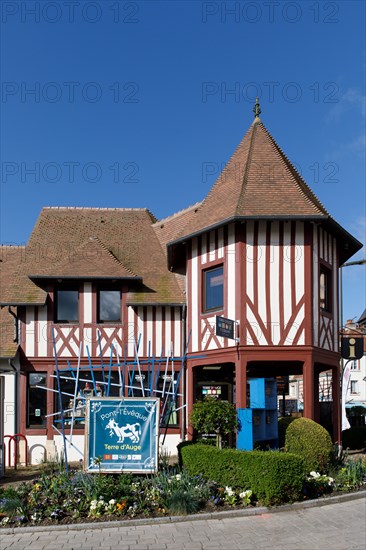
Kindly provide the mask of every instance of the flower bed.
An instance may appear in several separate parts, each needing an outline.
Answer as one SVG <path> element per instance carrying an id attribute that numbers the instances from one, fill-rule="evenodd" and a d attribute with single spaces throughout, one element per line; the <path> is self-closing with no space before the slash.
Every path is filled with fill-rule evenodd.
<path id="1" fill-rule="evenodd" d="M 206 480 L 200 475 L 189 475 L 186 471 L 168 467 L 152 476 L 133 476 L 129 474 L 88 474 L 79 469 L 73 469 L 68 473 L 63 469 L 45 466 L 37 479 L 20 485 L 15 488 L 0 488 L 0 526 L 42 525 L 119 520 L 146 517 L 161 517 L 252 506 L 259 504 L 252 489 L 226 486 L 211 480 Z M 304 478 L 302 499 L 309 499 L 341 491 L 349 491 L 366 486 L 366 459 L 347 460 L 332 477 L 313 472 Z"/>
<path id="2" fill-rule="evenodd" d="M 83 521 L 92 521 L 136 518 L 137 517 L 162 517 L 166 515 L 180 515 L 195 513 L 201 510 L 238 506 L 247 506 L 251 504 L 252 491 L 235 491 L 229 487 L 220 487 L 217 483 L 205 481 L 201 476 L 190 476 L 185 472 L 169 470 L 162 471 L 153 476 L 133 476 L 128 474 L 114 475 L 84 473 L 80 470 L 50 472 L 46 469 L 35 481 L 21 484 L 18 488 L 0 489 L 0 517 L 2 526 L 59 524 Z"/>

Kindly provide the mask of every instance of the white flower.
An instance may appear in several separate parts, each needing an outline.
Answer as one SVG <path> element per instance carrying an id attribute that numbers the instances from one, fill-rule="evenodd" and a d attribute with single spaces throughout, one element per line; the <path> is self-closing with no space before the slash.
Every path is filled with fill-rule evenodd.
<path id="1" fill-rule="evenodd" d="M 96 500 L 92 500 L 90 504 L 90 510 L 94 510 L 96 509 L 98 505 L 98 501 Z"/>
<path id="2" fill-rule="evenodd" d="M 181 474 L 176 474 L 176 476 L 175 476 L 177 481 L 181 481 L 181 476 L 182 478 Z"/>
<path id="3" fill-rule="evenodd" d="M 312 471 L 310 472 L 310 476 L 312 476 L 314 478 L 319 478 L 320 476 L 320 474 L 318 472 Z"/>
<path id="4" fill-rule="evenodd" d="M 109 503 L 107 503 L 111 506 L 114 506 L 116 504 L 116 500 L 114 499 L 109 500 Z"/>
<path id="5" fill-rule="evenodd" d="M 227 487 L 226 485 L 225 490 L 225 492 L 229 497 L 234 495 L 234 492 L 231 487 Z"/>
<path id="6" fill-rule="evenodd" d="M 249 497 L 252 495 L 252 491 L 251 490 L 247 490 L 242 492 L 239 494 L 239 496 L 241 499 Z"/>

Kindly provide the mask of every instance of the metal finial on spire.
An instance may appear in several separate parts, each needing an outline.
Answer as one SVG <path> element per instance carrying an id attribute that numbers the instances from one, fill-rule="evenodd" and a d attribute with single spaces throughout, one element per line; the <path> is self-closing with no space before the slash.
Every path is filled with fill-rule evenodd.
<path id="1" fill-rule="evenodd" d="M 260 113 L 261 115 L 261 110 L 259 102 L 259 98 L 257 96 L 255 106 L 254 105 L 253 110 L 255 118 L 259 118 Z"/>

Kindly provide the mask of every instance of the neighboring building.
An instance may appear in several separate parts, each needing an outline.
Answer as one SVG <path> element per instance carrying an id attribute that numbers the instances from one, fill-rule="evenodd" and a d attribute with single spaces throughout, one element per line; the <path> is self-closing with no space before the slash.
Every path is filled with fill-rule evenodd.
<path id="1" fill-rule="evenodd" d="M 45 450 L 50 453 L 61 447 L 60 438 L 53 428 L 50 415 L 57 407 L 53 394 L 38 388 L 45 385 L 50 390 L 55 388 L 52 331 L 56 334 L 57 357 L 61 368 L 76 360 L 81 348 L 81 364 L 87 365 L 87 343 L 93 363 L 100 362 L 97 331 L 101 334 L 102 356 L 108 357 L 111 342 L 115 342 L 121 356 L 135 357 L 135 341 L 140 337 L 139 356 L 142 360 L 150 355 L 171 354 L 181 358 L 188 342 L 186 372 L 181 384 L 182 398 L 178 408 L 187 403 L 185 414 L 175 414 L 175 425 L 168 427 L 166 445 L 174 452 L 176 443 L 192 433 L 187 423 L 194 400 L 212 392 L 245 408 L 247 401 L 247 380 L 252 377 L 302 375 L 304 384 L 304 415 L 319 421 L 319 374 L 330 371 L 334 380 L 339 381 L 338 325 L 338 268 L 361 248 L 361 244 L 334 221 L 294 168 L 256 115 L 253 123 L 215 184 L 202 202 L 159 221 L 146 209 L 44 208 L 25 247 L 3 247 L 1 262 L 1 368 L 5 381 L 5 433 L 19 432 L 27 436 L 33 461 L 41 459 Z M 216 315 L 236 321 L 236 340 L 215 335 Z M 332 414 L 335 440 L 339 439 L 339 383 L 333 386 L 334 405 Z M 83 426 L 77 426 L 73 437 L 83 440 Z"/>
<path id="2" fill-rule="evenodd" d="M 351 373 L 346 398 L 346 408 L 350 410 L 354 407 L 365 407 L 366 412 L 366 309 L 357 322 L 350 320 L 347 321 L 343 331 L 344 336 L 353 336 L 359 338 L 363 338 L 364 344 L 364 354 L 362 358 L 356 359 L 350 361 L 350 369 Z"/>

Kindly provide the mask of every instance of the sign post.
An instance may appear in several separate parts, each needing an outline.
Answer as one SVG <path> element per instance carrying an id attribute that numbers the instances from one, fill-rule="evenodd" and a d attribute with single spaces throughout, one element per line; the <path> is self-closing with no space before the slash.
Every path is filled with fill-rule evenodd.
<path id="1" fill-rule="evenodd" d="M 94 397 L 87 399 L 86 416 L 85 458 L 84 468 L 88 473 L 110 472 L 153 473 L 157 471 L 158 465 L 158 445 L 160 400 L 156 398 L 98 398 Z"/>

